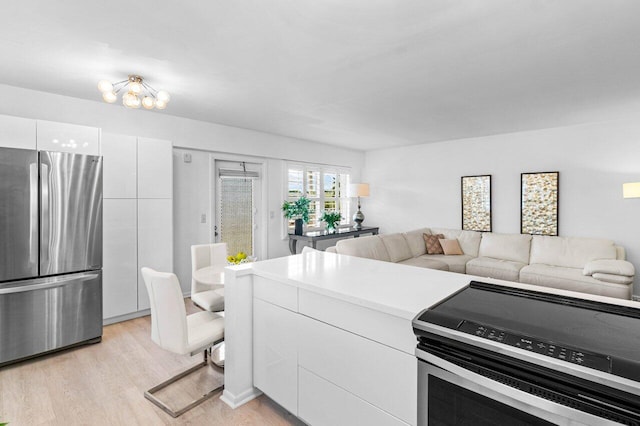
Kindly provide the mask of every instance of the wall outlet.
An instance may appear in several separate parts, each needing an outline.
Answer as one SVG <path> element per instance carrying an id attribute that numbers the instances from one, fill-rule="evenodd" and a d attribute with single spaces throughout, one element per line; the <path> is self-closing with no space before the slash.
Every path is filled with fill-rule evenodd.
<path id="1" fill-rule="evenodd" d="M 640 295 L 633 295 L 632 297 L 634 301 L 636 301 L 640 302 Z"/>
<path id="2" fill-rule="evenodd" d="M 201 213 L 201 223 L 205 224 L 206 222 L 207 224 L 207 215 L 203 213 L 202 215 Z"/>

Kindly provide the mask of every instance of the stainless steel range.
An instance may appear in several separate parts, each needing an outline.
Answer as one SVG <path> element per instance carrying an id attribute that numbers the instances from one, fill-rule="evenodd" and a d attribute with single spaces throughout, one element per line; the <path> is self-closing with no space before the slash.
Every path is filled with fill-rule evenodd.
<path id="1" fill-rule="evenodd" d="M 640 309 L 472 281 L 469 286 L 440 303 L 421 312 L 413 321 L 414 331 L 418 338 L 416 353 L 419 360 L 418 395 L 418 424 L 423 425 L 454 425 L 458 424 L 511 425 L 581 424 L 592 425 L 617 424 L 640 425 Z"/>

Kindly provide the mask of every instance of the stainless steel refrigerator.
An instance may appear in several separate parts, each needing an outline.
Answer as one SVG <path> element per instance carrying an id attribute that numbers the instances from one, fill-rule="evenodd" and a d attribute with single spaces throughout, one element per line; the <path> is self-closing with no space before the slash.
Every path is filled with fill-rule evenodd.
<path id="1" fill-rule="evenodd" d="M 0 148 L 0 365 L 83 343 L 100 342 L 102 333 L 102 157 L 6 148 Z"/>

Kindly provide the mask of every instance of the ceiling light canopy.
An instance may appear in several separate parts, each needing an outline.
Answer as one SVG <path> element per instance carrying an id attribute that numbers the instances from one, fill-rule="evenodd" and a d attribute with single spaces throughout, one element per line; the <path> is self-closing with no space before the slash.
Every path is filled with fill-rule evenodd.
<path id="1" fill-rule="evenodd" d="M 117 95 L 121 92 L 125 92 L 122 96 L 123 105 L 128 108 L 132 108 L 137 109 L 141 106 L 147 109 L 165 109 L 170 99 L 169 93 L 163 90 L 158 91 L 153 88 L 144 81 L 143 77 L 136 75 L 129 75 L 128 79 L 112 83 L 106 80 L 101 80 L 98 84 L 98 88 L 102 94 L 103 100 L 109 103 L 113 103 L 117 101 Z"/>

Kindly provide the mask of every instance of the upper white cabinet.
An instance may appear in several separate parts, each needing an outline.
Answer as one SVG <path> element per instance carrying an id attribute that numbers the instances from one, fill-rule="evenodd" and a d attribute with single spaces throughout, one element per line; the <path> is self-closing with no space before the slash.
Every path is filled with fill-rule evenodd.
<path id="1" fill-rule="evenodd" d="M 138 169 L 138 198 L 146 199 L 153 198 L 172 198 L 173 179 L 172 175 L 173 162 L 171 141 L 138 137 L 138 153 L 137 157 Z"/>
<path id="2" fill-rule="evenodd" d="M 132 136 L 103 133 L 101 140 L 101 150 L 103 158 L 103 190 L 104 198 L 108 199 L 119 198 L 127 198 L 132 199 L 136 198 L 137 188 L 136 170 L 137 168 L 137 138 Z"/>
<path id="3" fill-rule="evenodd" d="M 32 150 L 36 149 L 36 120 L 22 118 L 12 116 L 0 115 L 0 147 L 28 149 Z"/>
<path id="4" fill-rule="evenodd" d="M 77 154 L 94 155 L 100 155 L 100 129 L 92 127 L 71 124 L 37 120 L 37 150 L 69 152 Z"/>

